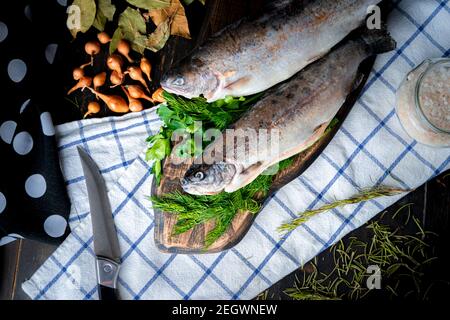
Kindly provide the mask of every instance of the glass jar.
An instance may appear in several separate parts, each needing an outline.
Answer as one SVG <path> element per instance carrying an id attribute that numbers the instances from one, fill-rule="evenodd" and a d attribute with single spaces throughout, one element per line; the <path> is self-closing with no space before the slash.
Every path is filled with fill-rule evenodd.
<path id="1" fill-rule="evenodd" d="M 443 58 L 426 60 L 407 75 L 397 92 L 396 112 L 401 123 L 406 132 L 414 139 L 420 143 L 430 146 L 437 147 L 450 147 L 450 59 Z"/>

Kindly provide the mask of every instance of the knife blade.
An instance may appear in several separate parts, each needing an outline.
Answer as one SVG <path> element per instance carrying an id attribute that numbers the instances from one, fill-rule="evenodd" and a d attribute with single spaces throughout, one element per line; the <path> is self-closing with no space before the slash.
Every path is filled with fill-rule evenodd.
<path id="1" fill-rule="evenodd" d="M 121 255 L 117 233 L 114 223 L 110 204 L 105 183 L 95 162 L 84 149 L 77 147 L 85 178 L 90 208 L 90 214 L 92 223 L 93 235 L 94 252 L 96 256 L 96 262 L 97 280 L 99 288 L 99 298 L 102 300 L 116 300 L 117 279 L 120 267 L 120 259 Z"/>

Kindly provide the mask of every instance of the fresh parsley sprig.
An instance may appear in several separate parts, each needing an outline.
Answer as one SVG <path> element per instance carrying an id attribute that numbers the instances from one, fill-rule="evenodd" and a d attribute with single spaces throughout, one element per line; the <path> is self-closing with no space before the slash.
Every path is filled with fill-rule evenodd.
<path id="1" fill-rule="evenodd" d="M 164 123 L 158 134 L 148 138 L 149 147 L 146 154 L 146 161 L 154 161 L 152 172 L 159 183 L 162 176 L 162 161 L 172 153 L 172 135 L 177 130 L 183 130 L 187 133 L 192 134 L 196 133 L 204 135 L 203 132 L 211 128 L 215 128 L 222 131 L 246 112 L 249 108 L 261 95 L 256 95 L 249 98 L 238 98 L 228 97 L 209 104 L 204 98 L 200 98 L 188 99 L 165 92 L 162 93 L 167 103 L 161 105 L 156 112 Z M 195 144 L 193 139 L 188 139 L 176 150 L 179 152 L 178 156 L 192 157 L 201 154 L 202 150 L 206 145 L 198 146 Z M 201 120 L 202 126 L 195 125 Z"/>

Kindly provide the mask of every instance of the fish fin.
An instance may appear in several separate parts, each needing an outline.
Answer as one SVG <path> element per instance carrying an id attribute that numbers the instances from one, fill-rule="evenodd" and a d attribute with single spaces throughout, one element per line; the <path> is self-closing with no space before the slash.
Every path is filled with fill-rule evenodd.
<path id="1" fill-rule="evenodd" d="M 327 50 L 327 52 L 319 54 L 311 58 L 307 61 L 306 65 L 308 65 L 320 59 L 325 56 L 328 52 Z"/>
<path id="2" fill-rule="evenodd" d="M 312 140 L 312 141 L 320 139 L 320 138 L 325 132 L 331 121 L 327 121 L 329 122 L 325 122 L 319 125 L 313 130 L 313 134 L 311 138 Z"/>
<path id="3" fill-rule="evenodd" d="M 369 53 L 374 54 L 380 54 L 394 50 L 397 46 L 396 41 L 392 37 L 387 29 L 387 25 L 383 25 L 381 29 L 366 30 L 360 35 L 360 39 L 364 42 Z"/>
<path id="4" fill-rule="evenodd" d="M 228 78 L 231 77 L 236 74 L 236 71 L 234 70 L 228 70 L 230 71 L 226 71 L 223 75 L 224 78 Z"/>
<path id="5" fill-rule="evenodd" d="M 234 192 L 244 187 L 253 181 L 262 173 L 269 167 L 260 161 L 253 164 L 244 170 L 235 177 L 229 185 L 225 187 L 225 191 L 229 193 Z"/>
<path id="6" fill-rule="evenodd" d="M 214 92 L 210 92 L 205 94 L 204 93 L 204 98 L 208 99 L 207 100 L 207 102 L 212 102 L 214 101 L 213 97 L 214 99 L 214 95 L 215 93 Z"/>
<path id="7" fill-rule="evenodd" d="M 244 77 L 239 79 L 225 86 L 224 89 L 229 90 L 233 90 L 240 87 L 241 86 L 248 83 L 250 81 L 250 77 L 246 76 Z"/>
<path id="8" fill-rule="evenodd" d="M 312 132 L 311 136 L 302 143 L 284 152 L 273 162 L 269 163 L 267 167 L 270 167 L 284 160 L 292 157 L 304 151 L 312 146 L 323 136 L 331 121 L 320 124 L 316 127 Z"/>
<path id="9" fill-rule="evenodd" d="M 264 162 L 260 161 L 251 165 L 236 176 L 229 185 L 225 187 L 224 191 L 229 193 L 234 192 L 246 186 L 252 182 L 267 169 L 283 160 L 287 159 L 300 153 L 313 145 L 321 138 L 329 125 L 330 121 L 321 124 L 316 127 L 313 131 L 311 136 L 307 140 L 295 147 L 281 154 L 279 158 L 272 162 Z"/>

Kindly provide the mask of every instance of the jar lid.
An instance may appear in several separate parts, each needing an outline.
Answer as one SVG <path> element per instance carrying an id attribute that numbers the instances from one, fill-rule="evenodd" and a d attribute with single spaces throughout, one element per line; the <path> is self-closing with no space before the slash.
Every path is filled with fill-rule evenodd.
<path id="1" fill-rule="evenodd" d="M 450 134 L 450 59 L 439 59 L 430 64 L 418 83 L 416 99 L 418 106 L 427 122 L 435 129 L 441 132 Z"/>

